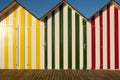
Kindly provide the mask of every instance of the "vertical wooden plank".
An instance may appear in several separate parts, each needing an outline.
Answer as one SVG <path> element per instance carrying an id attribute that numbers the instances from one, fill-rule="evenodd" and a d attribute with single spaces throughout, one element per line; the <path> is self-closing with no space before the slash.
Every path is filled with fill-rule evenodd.
<path id="1" fill-rule="evenodd" d="M 45 19 L 45 33 L 44 31 L 45 39 L 45 49 L 44 53 L 45 51 L 45 57 L 44 55 L 45 59 L 44 57 L 45 61 L 45 64 L 44 62 L 45 66 L 45 69 L 47 69 L 47 16 Z"/>
<path id="2" fill-rule="evenodd" d="M 68 69 L 72 69 L 72 12 L 71 8 L 68 7 Z"/>
<path id="3" fill-rule="evenodd" d="M 64 40 L 63 44 L 64 43 L 63 45 L 64 49 L 63 54 L 64 52 L 63 56 L 64 62 L 63 61 L 64 67 L 63 65 L 64 69 L 68 69 L 68 6 L 66 5 L 64 5 L 63 11 L 64 9 L 63 14 L 64 15 L 63 20 L 64 24 L 63 25 L 63 31 L 64 29 L 63 34 L 64 32 L 63 37 L 63 42 Z"/>
<path id="4" fill-rule="evenodd" d="M 87 23 L 83 18 L 83 69 L 87 69 L 87 25 L 86 27 Z"/>
<path id="5" fill-rule="evenodd" d="M 92 29 L 91 28 L 92 32 L 91 30 L 92 39 L 91 37 L 92 41 L 91 39 L 92 46 L 91 44 L 92 50 L 91 49 L 92 53 L 92 69 L 95 69 L 96 65 L 95 67 L 96 63 L 96 56 L 95 58 L 96 54 L 95 51 L 96 53 L 96 45 L 95 47 L 96 43 L 95 40 L 96 42 L 95 38 L 95 34 L 96 36 L 95 31 L 95 17 L 93 17 L 91 21 L 91 25 Z"/>
<path id="6" fill-rule="evenodd" d="M 32 62 L 31 64 L 32 58 L 32 16 L 29 12 L 28 14 L 28 66 L 27 64 L 29 70 L 30 69 L 32 68 Z"/>
<path id="7" fill-rule="evenodd" d="M 76 53 L 75 51 L 76 55 L 76 61 L 74 62 L 76 62 L 75 66 L 76 64 L 76 69 L 79 69 L 79 61 L 80 61 L 79 57 L 80 53 L 79 46 L 79 40 L 80 42 L 79 37 L 79 26 L 80 28 L 79 23 L 79 16 L 76 12 L 75 14 L 75 39 L 76 49 Z"/>
<path id="8" fill-rule="evenodd" d="M 8 32 L 9 22 L 9 18 L 8 13 L 4 14 L 6 15 L 5 18 L 6 16 L 5 21 L 5 27 L 4 25 L 5 29 L 4 40 L 4 65 L 5 69 L 8 69 L 9 68 L 9 64 L 8 66 L 9 62 L 8 59 L 9 61 L 8 54 Z"/>
<path id="9" fill-rule="evenodd" d="M 110 5 L 108 5 L 107 8 L 107 69 L 110 69 Z"/>
<path id="10" fill-rule="evenodd" d="M 24 55 L 25 51 L 24 48 L 25 50 L 24 45 L 25 41 L 24 40 L 25 36 L 24 35 L 24 28 L 25 18 L 25 14 L 24 16 L 25 11 L 22 6 L 21 8 L 20 6 L 20 69 L 24 69 L 25 65 L 25 56 Z"/>
<path id="11" fill-rule="evenodd" d="M 118 19 L 118 8 L 114 7 L 114 36 L 115 44 L 114 42 L 115 50 L 115 69 L 119 69 L 119 44 L 118 46 L 119 42 L 119 36 L 118 31 L 119 33 L 119 29 L 118 24 L 119 26 Z"/>
<path id="12" fill-rule="evenodd" d="M 37 18 L 36 20 L 36 69 L 40 69 L 40 29 L 41 25 L 40 27 L 40 22 Z"/>
<path id="13" fill-rule="evenodd" d="M 55 11 L 55 21 L 56 19 L 55 26 L 55 69 L 59 69 L 60 64 L 59 63 L 60 58 L 59 60 L 59 55 L 60 53 L 59 54 L 60 50 L 59 52 L 60 48 L 59 39 L 60 41 L 59 36 L 59 32 L 60 34 L 59 29 L 59 9 L 58 7 Z"/>
<path id="14" fill-rule="evenodd" d="M 55 69 L 55 11 L 53 11 L 52 14 L 52 28 L 51 26 L 52 30 L 51 28 L 52 32 L 52 69 Z"/>
<path id="15" fill-rule="evenodd" d="M 59 42 L 60 46 L 60 51 L 59 55 L 60 59 L 60 69 L 63 69 L 63 60 L 64 62 L 63 57 L 63 48 L 64 50 L 63 45 L 63 5 L 64 4 L 60 5 L 59 10 L 60 11 L 59 18 L 59 22 L 60 20 L 59 24 L 59 28 L 60 34 L 59 33 L 60 40 L 60 44 Z"/>
<path id="16" fill-rule="evenodd" d="M 16 65 L 17 64 L 16 59 L 16 50 L 17 52 L 16 48 L 17 46 L 16 39 L 17 37 L 16 36 L 17 28 L 16 30 L 17 26 L 17 19 L 18 19 L 17 15 L 18 13 L 16 8 L 13 12 L 13 23 L 14 21 L 13 28 L 13 68 L 16 69 L 17 68 Z"/>

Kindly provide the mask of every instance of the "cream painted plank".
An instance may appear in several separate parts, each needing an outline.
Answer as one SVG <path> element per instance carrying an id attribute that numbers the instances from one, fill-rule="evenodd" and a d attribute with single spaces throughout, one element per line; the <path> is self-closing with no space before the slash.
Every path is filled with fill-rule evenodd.
<path id="1" fill-rule="evenodd" d="M 44 59 L 45 53 L 44 55 L 45 44 L 44 39 L 44 35 L 45 31 L 44 33 L 45 29 L 44 22 L 41 22 L 40 27 L 40 67 L 41 65 L 40 69 L 44 69 L 44 65 L 45 67 L 44 63 Z"/>
<path id="2" fill-rule="evenodd" d="M 56 19 L 55 26 L 55 69 L 59 69 L 59 7 L 55 12 L 55 21 Z"/>
<path id="3" fill-rule="evenodd" d="M 32 65 L 32 69 L 36 69 L 36 21 L 35 17 L 32 16 L 32 31 L 31 29 L 32 33 L 31 32 L 32 36 L 31 34 L 32 38 L 31 36 L 32 40 L 32 48 L 31 46 L 32 50 L 31 56 L 32 54 L 32 61 L 31 59 L 32 62 L 31 67 Z"/>
<path id="4" fill-rule="evenodd" d="M 99 18 L 98 16 L 100 15 L 98 14 L 97 13 L 95 21 L 96 29 L 95 27 L 96 31 L 95 29 L 96 39 L 95 38 L 96 42 L 95 40 L 96 44 L 96 46 L 95 44 L 96 48 L 96 66 L 95 64 L 96 68 L 96 69 L 100 69 L 100 31 Z"/>
<path id="5" fill-rule="evenodd" d="M 25 11 L 25 69 L 28 69 L 27 65 L 28 63 L 28 13 L 29 12 Z"/>
<path id="6" fill-rule="evenodd" d="M 3 21 L 0 21 L 0 35 L 1 33 L 0 40 L 0 45 L 1 43 L 0 48 L 0 69 L 4 69 L 4 30 L 5 32 L 4 24 L 4 20 L 2 20 L 4 16 L 0 19 Z"/>
<path id="7" fill-rule="evenodd" d="M 47 49 L 48 53 L 47 51 L 48 55 L 47 56 L 48 64 L 48 69 L 52 69 L 52 34 L 51 29 L 52 25 L 51 27 L 52 23 L 51 25 L 52 19 L 51 13 L 48 17 L 48 30 L 47 28 L 48 32 L 47 30 L 48 34 L 47 32 L 48 45 Z"/>
<path id="8" fill-rule="evenodd" d="M 17 69 L 20 69 L 20 7 L 18 7 L 17 11 L 18 15 L 17 13 L 18 19 L 17 23 L 18 21 L 18 25 L 17 38 L 17 52 L 16 57 L 17 61 L 16 59 L 17 63 Z"/>
<path id="9" fill-rule="evenodd" d="M 64 59 L 64 65 L 63 63 L 64 68 L 62 69 L 68 69 L 68 6 L 64 6 L 63 11 L 63 17 L 64 15 L 63 20 L 64 23 L 63 26 L 64 33 L 63 31 L 64 35 L 63 33 L 64 39 L 63 37 L 64 41 L 63 39 L 64 42 L 63 43 L 64 47 L 63 45 L 64 49 L 64 53 L 63 51 Z"/>
<path id="10" fill-rule="evenodd" d="M 8 24 L 8 57 L 9 57 L 9 69 L 13 69 L 13 49 L 12 48 L 14 48 L 12 46 L 13 45 L 13 41 L 12 40 L 13 39 L 13 28 L 12 28 L 13 27 L 13 13 L 11 13 L 12 12 L 12 10 L 9 12 L 9 24 Z M 11 14 L 10 14 L 11 13 Z"/>
<path id="11" fill-rule="evenodd" d="M 110 69 L 115 69 L 114 66 L 114 60 L 115 62 L 114 55 L 114 50 L 115 52 L 114 45 L 114 7 L 113 4 L 110 8 L 110 46 L 111 44 L 110 49 Z"/>
<path id="12" fill-rule="evenodd" d="M 107 69 L 107 11 L 106 11 L 106 7 L 104 8 L 104 10 L 103 10 L 104 12 L 103 12 L 103 69 Z M 105 11 L 104 10 L 105 10 Z"/>
<path id="13" fill-rule="evenodd" d="M 80 24 L 79 29 L 79 42 L 80 40 L 79 44 L 80 52 L 79 51 L 79 56 L 80 60 L 79 58 L 80 62 L 79 60 L 80 64 L 79 62 L 80 68 L 81 69 L 83 69 L 83 17 L 79 16 L 79 26 Z"/>
<path id="14" fill-rule="evenodd" d="M 91 26 L 90 22 L 91 21 L 87 22 L 87 69 L 91 69 L 92 65 L 92 61 L 91 60 L 92 56 L 91 49 Z"/>
<path id="15" fill-rule="evenodd" d="M 75 69 L 75 11 L 72 10 L 72 69 Z"/>

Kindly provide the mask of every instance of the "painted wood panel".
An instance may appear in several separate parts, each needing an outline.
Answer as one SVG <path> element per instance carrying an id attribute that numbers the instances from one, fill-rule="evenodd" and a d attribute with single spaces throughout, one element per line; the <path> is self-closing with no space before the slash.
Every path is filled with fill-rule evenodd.
<path id="1" fill-rule="evenodd" d="M 0 58 L 1 60 L 0 69 L 37 69 L 35 68 L 40 69 L 40 36 L 40 20 L 39 20 L 30 13 L 25 9 L 21 6 L 19 5 L 15 5 L 13 8 L 13 9 L 7 11 L 4 16 L 0 18 L 0 30 L 3 35 L 0 37 L 1 39 L 0 44 L 1 42 L 0 49 L 0 54 L 1 54 Z"/>
<path id="2" fill-rule="evenodd" d="M 119 37 L 119 27 L 120 29 L 119 22 L 119 13 L 120 15 L 119 11 L 120 11 L 119 7 L 113 4 L 109 5 L 108 5 L 105 7 L 95 15 L 91 18 L 90 22 L 91 26 L 90 25 L 89 31 L 91 31 L 91 36 L 90 34 L 91 40 L 91 47 L 92 45 L 91 49 L 92 50 L 91 53 L 92 62 L 91 60 L 92 66 L 91 64 L 92 68 L 90 69 L 119 69 L 120 65 L 119 67 L 119 59 L 120 61 L 119 56 L 119 40 L 120 42 Z M 95 56 L 96 54 L 96 58 Z"/>
<path id="3" fill-rule="evenodd" d="M 61 4 L 61 5 L 50 13 L 49 14 L 49 15 L 45 17 L 42 23 L 44 23 L 44 30 L 43 30 L 45 34 L 44 35 L 45 39 L 44 40 L 45 44 L 44 61 L 44 65 L 45 65 L 43 69 L 84 69 L 82 68 L 87 69 L 87 23 L 86 19 L 77 12 L 72 8 L 69 5 L 65 4 Z M 55 53 L 51 53 L 53 49 L 54 51 L 55 49 Z M 55 56 L 54 61 L 51 60 L 53 60 L 52 57 Z M 53 13 L 55 14 L 55 18 L 53 14 Z M 55 35 L 53 34 L 54 32 L 55 30 Z M 55 44 L 55 47 L 51 47 L 54 46 Z M 52 33 L 51 31 L 52 28 Z M 55 68 L 54 66 L 55 64 Z"/>

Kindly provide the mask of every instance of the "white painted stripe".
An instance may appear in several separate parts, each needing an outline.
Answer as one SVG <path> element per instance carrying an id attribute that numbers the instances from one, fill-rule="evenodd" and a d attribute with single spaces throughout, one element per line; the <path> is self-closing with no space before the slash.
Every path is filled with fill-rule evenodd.
<path id="1" fill-rule="evenodd" d="M 107 69 L 107 15 L 106 6 L 103 11 L 103 69 Z"/>
<path id="2" fill-rule="evenodd" d="M 27 65 L 28 63 L 28 15 L 26 10 L 25 13 L 25 69 L 28 69 Z"/>
<path id="3" fill-rule="evenodd" d="M 119 20 L 118 19 L 119 23 L 118 21 L 119 27 L 119 70 L 120 68 L 120 8 L 119 11 L 118 17 L 119 16 L 118 18 Z"/>
<path id="4" fill-rule="evenodd" d="M 32 47 L 31 45 L 32 51 L 31 53 L 32 57 L 32 65 L 31 63 L 32 69 L 36 69 L 36 22 L 35 17 L 32 16 L 32 30 L 31 28 L 32 34 L 31 32 L 32 36 L 31 34 L 32 42 Z"/>
<path id="5" fill-rule="evenodd" d="M 79 51 L 80 50 L 79 55 L 79 59 L 80 61 L 79 60 L 80 64 L 79 62 L 80 68 L 81 69 L 83 69 L 83 19 L 80 15 L 79 17 L 79 49 L 80 47 Z"/>
<path id="6" fill-rule="evenodd" d="M 39 50 L 40 48 L 40 52 L 39 59 L 40 57 L 39 61 L 40 59 L 40 64 L 39 62 L 40 66 L 39 68 L 41 69 L 41 53 L 42 55 L 41 51 L 42 50 L 41 47 L 41 41 L 42 43 L 41 38 L 45 39 L 44 38 L 44 36 L 42 38 L 41 34 L 41 23 L 43 22 L 39 21 L 40 25 L 39 24 L 40 29 L 39 27 L 40 31 L 40 36 L 39 34 L 40 38 L 40 41 L 39 46 L 40 44 Z M 36 21 L 37 21 L 37 20 L 36 19 Z M 44 28 L 44 27 L 43 26 L 43 28 Z M 42 28 L 42 30 L 43 30 L 43 29 Z M 44 50 L 44 49 L 43 48 L 43 50 Z M 43 53 L 44 53 L 44 52 L 43 51 Z M 37 56 L 37 55 L 36 54 L 36 56 Z M 43 57 L 44 56 L 42 56 L 42 57 Z M 36 67 L 37 67 L 37 66 L 36 65 Z"/>
<path id="7" fill-rule="evenodd" d="M 48 55 L 47 56 L 48 63 L 47 67 L 48 65 L 48 69 L 52 69 L 52 34 L 51 29 L 52 31 L 51 26 L 52 28 L 51 24 L 52 26 L 51 21 L 52 20 L 51 16 L 52 18 L 51 13 L 48 17 L 48 23 L 47 21 L 48 25 L 47 29 L 48 27 L 47 32 L 47 41 L 48 41 L 47 45 L 48 45 L 47 49 L 48 53 L 47 51 Z"/>
<path id="8" fill-rule="evenodd" d="M 110 49 L 110 64 L 111 62 L 110 68 L 113 69 L 114 69 L 114 60 L 115 62 L 114 57 L 114 6 L 112 5 L 110 9 L 110 46 L 111 44 Z"/>
<path id="9" fill-rule="evenodd" d="M 2 26 L 4 29 L 3 33 L 4 31 L 4 35 L 1 37 L 3 37 L 2 41 L 3 40 L 2 46 L 3 54 L 3 63 L 4 61 L 3 65 L 3 69 L 5 69 L 5 65 L 4 67 L 5 63 L 4 58 L 5 57 L 4 53 L 4 49 L 5 43 L 4 45 L 5 40 L 4 42 L 4 37 L 6 34 L 6 26 L 5 28 L 6 23 L 5 18 L 2 22 Z M 3 18 L 5 17 L 4 15 Z"/>
<path id="10" fill-rule="evenodd" d="M 3 57 L 2 49 L 2 45 L 0 45 L 0 60 L 1 58 L 0 62 L 1 64 L 0 65 L 0 69 L 2 69 L 3 61 L 2 57 Z M 3 35 L 2 22 L 1 20 L 3 19 L 0 19 L 0 34 Z M 0 37 L 0 44 L 2 44 L 2 41 L 3 37 L 1 35 Z"/>
<path id="11" fill-rule="evenodd" d="M 9 23 L 8 26 L 7 26 L 8 28 L 7 29 L 8 29 L 8 59 L 9 61 L 8 62 L 10 63 L 8 64 L 9 65 L 9 69 L 13 69 L 13 49 L 12 49 L 13 48 L 13 41 L 12 40 L 13 40 L 13 25 L 12 25 L 13 23 L 12 22 L 13 22 L 13 13 L 11 13 L 12 10 L 9 12 Z M 11 14 L 10 14 L 11 13 Z"/>
<path id="12" fill-rule="evenodd" d="M 20 6 L 17 10 L 18 15 L 17 13 L 18 19 L 18 29 L 17 42 L 17 47 L 18 45 L 17 49 L 16 60 L 17 58 L 16 62 L 17 60 L 17 69 L 20 69 Z"/>
<path id="13" fill-rule="evenodd" d="M 16 29 L 16 65 L 17 69 L 19 65 L 18 62 L 18 57 L 19 57 L 18 55 L 19 51 L 18 53 L 19 49 L 19 41 L 18 43 L 19 39 L 18 41 L 19 37 L 19 26 L 17 26 Z"/>
<path id="14" fill-rule="evenodd" d="M 75 11 L 72 10 L 72 69 L 75 69 Z"/>
<path id="15" fill-rule="evenodd" d="M 91 49 L 91 26 L 90 22 L 91 21 L 87 22 L 87 69 L 91 69 L 92 65 L 91 58 L 92 57 L 91 54 L 92 56 Z"/>
<path id="16" fill-rule="evenodd" d="M 63 49 L 64 53 L 63 51 L 64 61 L 64 65 L 63 63 L 64 68 L 62 69 L 68 69 L 68 6 L 64 6 L 63 11 L 63 23 L 64 21 L 63 27 L 63 31 L 64 35 L 63 33 L 64 39 L 63 37 L 64 41 L 63 39 L 64 42 L 63 43 L 64 51 Z"/>
<path id="17" fill-rule="evenodd" d="M 96 46 L 95 44 L 96 48 L 96 66 L 95 64 L 96 68 L 96 69 L 100 69 L 100 30 L 99 19 L 98 15 L 99 17 L 99 13 L 94 17 L 96 17 L 95 21 L 96 29 L 95 27 L 95 32 L 96 36 L 95 34 L 96 38 L 95 36 L 96 40 L 95 38 L 96 42 L 95 40 L 96 44 L 95 42 Z"/>
<path id="18" fill-rule="evenodd" d="M 55 22 L 56 20 L 55 25 L 55 69 L 59 69 L 59 7 L 55 12 Z"/>
<path id="19" fill-rule="evenodd" d="M 0 65 L 1 64 L 0 68 L 4 69 L 4 55 L 5 57 L 4 52 L 4 38 L 5 32 L 5 28 L 0 28 L 1 30 L 0 29 L 1 33 L 1 40 L 0 38 L 1 42 L 1 48 L 0 46 L 1 52 L 0 50 L 1 55 L 0 60 L 1 58 L 0 62 L 1 61 Z M 2 36 L 2 34 L 3 34 L 3 35 Z"/>
<path id="20" fill-rule="evenodd" d="M 2 35 L 0 36 L 0 43 L 1 45 L 0 45 L 0 69 L 4 69 L 4 31 L 5 31 L 5 28 L 4 28 L 4 20 L 2 20 L 3 19 L 3 17 L 1 18 L 1 20 L 0 20 L 0 34 Z M 2 20 L 2 21 L 1 20 Z"/>
<path id="21" fill-rule="evenodd" d="M 8 61 L 9 59 L 8 63 L 9 62 L 8 66 L 9 64 L 9 69 L 13 69 L 13 64 L 12 66 L 13 62 L 13 53 L 12 55 L 13 51 L 12 46 L 12 42 L 13 38 L 12 40 L 12 35 L 13 29 L 12 31 L 12 26 L 7 26 L 9 27 L 8 30 L 8 59 L 9 57 Z"/>
<path id="22" fill-rule="evenodd" d="M 41 22 L 40 27 L 40 69 L 44 69 L 44 60 L 45 62 L 44 57 L 45 55 L 44 52 L 45 47 L 44 36 L 45 38 L 44 33 L 45 29 L 44 22 Z"/>

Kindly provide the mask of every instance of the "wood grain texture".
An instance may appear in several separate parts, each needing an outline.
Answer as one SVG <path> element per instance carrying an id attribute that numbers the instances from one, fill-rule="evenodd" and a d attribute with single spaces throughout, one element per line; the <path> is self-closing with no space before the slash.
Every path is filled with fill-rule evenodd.
<path id="1" fill-rule="evenodd" d="M 0 80 L 120 80 L 120 71 L 118 70 L 119 71 L 115 70 L 0 70 Z"/>

